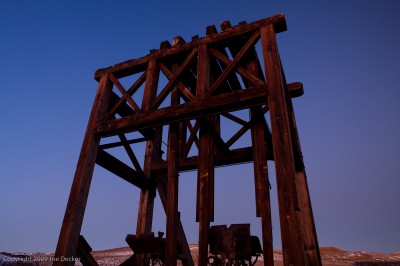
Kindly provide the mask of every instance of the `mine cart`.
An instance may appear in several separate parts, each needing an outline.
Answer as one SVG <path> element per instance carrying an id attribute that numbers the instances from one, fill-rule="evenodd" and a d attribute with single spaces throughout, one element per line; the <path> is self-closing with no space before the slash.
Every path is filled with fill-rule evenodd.
<path id="1" fill-rule="evenodd" d="M 209 233 L 210 254 L 208 264 L 212 266 L 235 265 L 254 265 L 262 252 L 262 250 L 258 236 L 250 236 L 250 224 L 232 224 L 229 228 L 225 225 L 211 226 Z"/>

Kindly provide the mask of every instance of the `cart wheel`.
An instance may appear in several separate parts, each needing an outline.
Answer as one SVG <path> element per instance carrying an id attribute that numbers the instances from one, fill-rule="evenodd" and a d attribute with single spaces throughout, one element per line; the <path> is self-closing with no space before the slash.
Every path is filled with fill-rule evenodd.
<path id="1" fill-rule="evenodd" d="M 254 266 L 258 260 L 259 255 L 255 255 L 255 259 L 253 261 L 252 256 L 249 260 L 249 265 Z"/>
<path id="2" fill-rule="evenodd" d="M 246 260 L 244 259 L 232 259 L 230 260 L 229 261 L 229 265 L 238 266 L 247 266 Z"/>
<path id="3" fill-rule="evenodd" d="M 213 266 L 222 266 L 223 264 L 222 260 L 215 255 L 212 255 L 208 257 L 208 265 Z"/>

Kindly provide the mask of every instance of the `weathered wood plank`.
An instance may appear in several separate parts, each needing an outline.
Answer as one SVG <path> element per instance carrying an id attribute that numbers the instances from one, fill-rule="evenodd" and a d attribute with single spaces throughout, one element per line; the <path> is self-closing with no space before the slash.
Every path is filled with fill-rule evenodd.
<path id="1" fill-rule="evenodd" d="M 141 236 L 139 235 L 147 234 L 151 232 L 153 216 L 154 203 L 155 191 L 155 187 L 150 187 L 142 189 L 140 193 L 140 198 L 136 231 L 136 235 Z M 149 62 L 146 75 L 146 82 L 143 95 L 142 106 L 143 112 L 147 112 L 150 108 L 152 102 L 156 96 L 159 79 L 160 70 L 156 61 L 153 60 Z M 155 161 L 161 160 L 162 154 L 161 149 L 162 127 L 155 128 L 153 136 L 147 141 L 143 168 L 144 175 L 150 180 L 151 174 L 151 163 Z"/>
<path id="2" fill-rule="evenodd" d="M 300 218 L 303 237 L 304 248 L 306 265 L 322 265 L 321 257 L 319 247 L 313 213 L 309 190 L 308 187 L 303 158 L 296 122 L 292 101 L 288 95 L 288 90 L 286 90 L 286 104 L 288 108 L 289 120 L 289 125 L 291 133 L 294 158 L 296 173 L 296 186 L 298 203 L 300 210 Z M 286 83 L 286 79 L 282 68 L 284 82 Z"/>
<path id="3" fill-rule="evenodd" d="M 187 153 L 186 155 L 183 154 L 185 150 L 186 146 L 187 135 L 188 131 L 187 123 L 185 122 L 189 122 L 190 125 L 190 122 L 188 121 L 181 121 L 179 124 L 180 129 L 178 130 L 180 131 L 179 136 L 180 134 L 179 143 L 179 154 L 181 158 L 183 158 L 187 157 Z"/>
<path id="4" fill-rule="evenodd" d="M 253 159 L 252 151 L 252 147 L 244 147 L 246 148 L 233 149 L 230 156 L 226 156 L 220 153 L 216 153 L 214 158 L 215 166 L 224 166 L 242 164 L 251 162 Z M 182 172 L 196 170 L 197 168 L 198 156 L 192 156 L 181 160 L 179 164 L 181 173 Z M 152 170 L 155 172 L 167 172 L 167 161 L 159 161 L 152 163 Z M 266 150 L 266 156 L 267 160 L 273 160 L 273 154 Z"/>
<path id="5" fill-rule="evenodd" d="M 224 71 L 221 76 L 219 76 L 217 80 L 212 84 L 207 94 L 209 96 L 213 95 L 213 94 L 218 88 L 221 83 L 230 75 L 232 70 L 236 67 L 239 62 L 246 53 L 259 39 L 260 38 L 259 31 L 257 30 L 248 41 L 242 48 L 241 50 L 230 63 L 229 63 Z"/>
<path id="6" fill-rule="evenodd" d="M 227 80 L 221 84 L 219 91 L 222 92 L 227 92 L 241 89 L 241 86 L 234 72 L 233 74 L 228 75 Z M 211 71 L 215 77 L 217 77 L 222 74 L 225 69 L 226 68 L 222 65 L 221 65 L 217 58 L 211 58 L 210 57 Z M 216 27 L 213 25 L 206 27 L 206 35 L 208 36 L 213 35 L 218 33 Z M 218 51 L 228 57 L 225 47 L 214 47 L 219 50 Z M 216 78 L 213 79 L 216 80 Z"/>
<path id="7" fill-rule="evenodd" d="M 155 109 L 159 107 L 159 106 L 162 102 L 167 96 L 173 86 L 175 86 L 178 81 L 179 83 L 179 79 L 182 73 L 186 70 L 188 66 L 194 58 L 197 53 L 197 49 L 193 49 L 193 50 L 178 69 L 177 69 L 175 73 L 173 73 L 174 76 L 167 84 L 162 90 L 158 96 L 153 101 L 151 109 Z"/>
<path id="8" fill-rule="evenodd" d="M 131 105 L 132 109 L 136 112 L 140 112 L 140 108 L 132 98 L 130 94 L 127 93 L 127 92 L 118 79 L 116 79 L 110 72 L 109 77 L 110 79 L 121 93 L 123 98 Z"/>
<path id="9" fill-rule="evenodd" d="M 256 216 L 261 217 L 263 257 L 264 266 L 274 266 L 273 244 L 272 225 L 271 212 L 270 195 L 269 191 L 270 187 L 268 172 L 267 158 L 266 133 L 269 133 L 262 106 L 250 107 L 250 122 L 246 124 L 251 126 L 251 130 L 253 153 L 254 179 L 256 203 Z M 265 81 L 257 55 L 254 47 L 250 47 L 248 52 L 242 63 L 246 70 L 253 74 L 262 80 Z M 244 41 L 238 41 L 229 46 L 230 51 L 234 56 L 241 51 L 237 45 L 241 46 Z M 250 85 L 247 80 L 243 80 L 246 87 Z"/>
<path id="10" fill-rule="evenodd" d="M 168 149 L 167 153 L 168 163 L 168 167 L 167 196 L 167 209 L 166 218 L 167 222 L 166 229 L 166 265 L 176 265 L 177 259 L 177 237 L 176 230 L 177 226 L 178 206 L 178 200 L 179 166 L 179 141 L 178 137 L 179 131 L 179 124 L 180 123 L 176 122 L 170 125 L 169 136 Z"/>
<path id="11" fill-rule="evenodd" d="M 234 38 L 239 35 L 257 30 L 259 28 L 267 25 L 271 25 L 275 28 L 276 32 L 281 32 L 286 30 L 286 24 L 285 17 L 282 13 L 278 15 L 257 21 L 249 24 L 239 25 L 228 30 L 217 34 L 202 38 L 199 38 L 189 43 L 154 52 L 144 57 L 137 59 L 129 60 L 113 66 L 102 69 L 98 69 L 95 74 L 95 79 L 99 79 L 104 73 L 113 73 L 116 78 L 120 78 L 146 70 L 146 65 L 149 61 L 154 59 L 157 60 L 166 57 L 173 56 L 182 52 L 185 52 L 201 45 L 228 41 L 230 38 Z"/>
<path id="12" fill-rule="evenodd" d="M 232 113 L 222 113 L 221 115 L 243 126 L 247 124 L 247 121 L 244 120 L 236 116 L 231 114 Z"/>
<path id="13" fill-rule="evenodd" d="M 294 82 L 287 85 L 287 86 L 289 93 L 290 97 L 293 98 L 299 97 L 303 95 L 304 93 L 303 84 L 300 82 Z"/>
<path id="14" fill-rule="evenodd" d="M 181 92 L 187 102 L 188 101 L 193 100 L 195 97 L 191 92 L 185 85 L 180 82 L 177 82 L 177 86 Z M 164 64 L 160 63 L 159 65 L 161 70 L 169 80 L 170 80 L 174 79 L 174 75 Z"/>
<path id="15" fill-rule="evenodd" d="M 231 146 L 241 137 L 249 130 L 252 123 L 252 121 L 249 121 L 238 130 L 226 143 L 229 148 Z"/>
<path id="16" fill-rule="evenodd" d="M 120 134 L 118 135 L 120 139 L 127 154 L 136 170 L 141 176 L 145 177 L 145 175 L 139 162 L 132 148 L 128 142 L 128 141 L 125 135 L 124 134 Z"/>
<path id="17" fill-rule="evenodd" d="M 151 186 L 147 178 L 136 171 L 118 159 L 103 150 L 99 149 L 97 154 L 96 163 L 97 164 L 107 170 L 139 188 L 145 189 Z"/>
<path id="18" fill-rule="evenodd" d="M 79 240 L 78 246 L 78 250 L 77 254 L 80 259 L 80 263 L 81 262 L 83 266 L 98 266 L 98 264 L 94 258 L 91 254 L 92 249 L 88 243 L 82 235 L 80 235 Z"/>
<path id="19" fill-rule="evenodd" d="M 129 95 L 133 95 L 140 87 L 145 81 L 146 79 L 146 70 L 135 82 L 128 90 L 127 92 Z M 118 109 L 122 103 L 126 101 L 127 100 L 123 97 L 122 97 L 117 100 L 116 101 L 112 108 L 109 110 L 107 115 L 105 119 L 106 120 L 110 119 L 112 117 L 116 114 Z M 117 96 L 116 94 L 113 95 Z"/>
<path id="20" fill-rule="evenodd" d="M 101 121 L 105 116 L 109 105 L 109 101 L 112 88 L 112 83 L 107 76 L 103 76 L 100 80 L 97 93 L 95 98 L 81 150 L 73 182 L 71 189 L 57 246 L 55 253 L 55 257 L 71 257 L 76 256 L 80 232 L 82 225 L 84 215 L 95 163 L 98 148 L 100 141 L 100 136 L 94 134 L 96 122 Z M 55 265 L 73 265 L 73 262 L 69 263 L 59 261 L 52 264 Z"/>
<path id="21" fill-rule="evenodd" d="M 263 245 L 264 266 L 274 266 L 273 257 L 273 243 L 271 211 L 268 171 L 265 140 L 265 128 L 263 123 L 264 119 L 264 114 L 261 109 L 261 107 L 253 107 L 251 110 L 251 119 L 255 121 L 252 126 L 251 130 L 252 138 L 254 169 L 255 193 L 256 199 L 256 215 L 261 218 Z"/>
<path id="22" fill-rule="evenodd" d="M 99 146 L 99 149 L 107 149 L 119 147 L 125 145 L 121 142 L 114 142 L 110 143 L 102 144 Z M 128 140 L 127 139 L 126 144 L 133 144 L 143 142 L 148 140 L 145 138 L 136 138 L 138 139 L 134 139 Z"/>
<path id="23" fill-rule="evenodd" d="M 306 265 L 313 265 L 317 266 L 322 265 L 321 257 L 319 247 L 316 230 L 313 213 L 311 201 L 307 181 L 305 170 L 296 171 L 296 190 L 297 188 L 299 206 L 301 211 L 300 214 L 302 226 L 303 238 L 305 253 L 305 257 Z"/>
<path id="24" fill-rule="evenodd" d="M 277 181 L 278 197 L 283 255 L 285 265 L 305 265 L 304 254 L 304 247 L 302 239 L 302 233 L 296 210 L 297 200 L 295 182 L 295 168 L 292 148 L 291 135 L 289 124 L 289 117 L 286 104 L 285 95 L 285 86 L 283 78 L 274 29 L 269 26 L 261 28 L 262 48 L 264 59 L 265 72 L 268 84 L 269 95 L 268 100 L 271 121 L 273 148 Z"/>
<path id="25" fill-rule="evenodd" d="M 215 126 L 214 124 L 210 122 L 207 118 L 202 117 L 202 118 L 197 119 L 201 127 L 202 127 L 209 132 L 209 133 L 213 139 L 214 144 L 216 145 L 220 152 L 222 152 L 225 156 L 229 156 L 231 153 L 229 147 L 221 137 L 219 132 L 216 131 Z"/>
<path id="26" fill-rule="evenodd" d="M 184 266 L 193 266 L 194 264 L 193 259 L 191 255 L 190 249 L 184 232 L 180 217 L 178 217 L 177 220 L 176 226 L 177 238 L 179 245 L 186 259 L 181 261 Z M 158 182 L 157 183 L 157 190 L 164 209 L 166 213 L 167 207 L 167 182 L 164 173 L 156 173 L 156 179 L 160 181 Z"/>
<path id="27" fill-rule="evenodd" d="M 165 265 L 177 265 L 177 235 L 178 205 L 179 168 L 180 150 L 180 122 L 174 122 L 174 123 L 169 124 L 167 157 L 168 166 L 167 177 L 167 192 L 166 227 L 166 242 Z M 171 106 L 179 105 L 180 101 L 179 98 L 178 88 L 174 87 L 171 93 Z M 179 69 L 177 65 L 174 65 L 173 70 Z"/>
<path id="28" fill-rule="evenodd" d="M 211 115 L 244 109 L 253 106 L 261 105 L 267 103 L 268 91 L 265 85 L 261 86 L 251 87 L 244 90 L 231 92 L 226 94 L 209 97 L 205 99 L 197 99 L 190 102 L 181 104 L 177 106 L 168 107 L 156 110 L 146 111 L 139 114 L 135 114 L 121 118 L 109 121 L 103 121 L 96 124 L 96 134 L 103 136 L 111 136 L 121 133 L 125 133 L 145 129 L 152 128 L 156 126 L 168 124 L 171 122 L 176 121 L 188 120 Z M 146 132 L 141 133 L 146 136 Z M 294 90 L 298 88 L 293 86 Z"/>
<path id="29" fill-rule="evenodd" d="M 247 80 L 254 86 L 265 84 L 265 82 L 246 70 L 246 69 L 241 66 L 236 66 L 235 70 L 243 77 Z M 217 50 L 213 48 L 210 48 L 210 53 L 214 56 L 218 58 L 221 62 L 229 66 L 230 65 L 234 62 L 230 60 L 230 59 L 222 54 Z M 235 63 L 238 64 L 239 62 Z"/>
<path id="30" fill-rule="evenodd" d="M 265 78 L 263 72 L 255 47 L 251 47 L 246 55 L 243 60 L 243 61 L 242 65 L 251 73 L 252 73 L 257 76 L 259 80 L 265 82 Z M 232 54 L 237 54 L 240 50 L 241 48 L 244 44 L 246 39 L 250 37 L 251 36 L 245 36 L 249 34 L 245 34 L 240 36 L 239 36 L 233 41 L 228 44 L 228 48 Z M 246 62 L 251 61 L 251 67 L 250 69 Z M 245 79 L 244 82 L 246 84 L 247 81 Z M 247 86 L 249 85 L 244 85 Z"/>
<path id="31" fill-rule="evenodd" d="M 183 148 L 181 155 L 181 157 L 186 158 L 188 155 L 193 144 L 194 142 L 196 146 L 198 146 L 198 142 L 197 133 L 198 130 L 200 125 L 199 124 L 196 120 L 196 122 L 193 128 L 190 121 L 186 120 L 186 124 L 188 130 L 189 129 L 190 134 L 188 139 L 184 147 Z"/>
<path id="32" fill-rule="evenodd" d="M 210 188 L 209 190 L 210 180 L 213 181 L 214 169 L 214 160 L 213 156 L 214 154 L 212 138 L 211 134 L 204 127 L 200 127 L 199 140 L 198 172 L 197 195 L 197 213 L 199 224 L 199 251 L 198 266 L 206 266 L 208 263 L 208 231 L 211 218 L 210 215 Z M 204 100 L 210 85 L 210 59 L 207 46 L 203 45 L 199 47 L 198 63 L 197 82 L 197 88 L 196 95 L 197 99 Z"/>
<path id="33" fill-rule="evenodd" d="M 116 113 L 122 117 L 126 117 L 135 114 L 135 113 L 131 107 L 125 103 L 121 103 L 116 112 L 118 112 Z M 154 131 L 152 128 L 148 128 L 144 130 L 139 130 L 140 133 L 147 139 L 152 138 L 150 137 L 154 136 Z M 120 98 L 115 92 L 111 92 L 110 101 L 110 105 L 114 105 Z M 107 116 L 103 121 L 108 120 Z M 113 117 L 112 115 L 113 119 L 115 119 L 114 115 Z"/>
<path id="34" fill-rule="evenodd" d="M 204 99 L 197 99 L 187 103 L 182 104 L 178 106 L 173 106 L 138 114 L 109 121 L 105 121 L 97 124 L 96 129 L 96 134 L 103 136 L 107 136 L 134 131 L 141 129 L 154 127 L 160 125 L 168 124 L 175 121 L 187 120 L 225 112 L 233 111 L 258 105 L 265 104 L 267 100 L 268 92 L 265 86 L 260 86 L 215 96 Z"/>
<path id="35" fill-rule="evenodd" d="M 139 203 L 137 224 L 136 229 L 136 235 L 140 236 L 148 234 L 152 231 L 153 210 L 154 210 L 155 187 L 149 187 L 149 188 L 141 190 Z M 145 112 L 149 110 L 152 102 L 156 96 L 159 79 L 159 70 L 156 60 L 150 61 L 146 70 L 146 80 L 142 103 L 142 110 Z M 146 144 L 143 171 L 148 179 L 152 176 L 151 169 L 151 162 L 161 159 L 161 143 L 162 129 L 160 126 L 159 128 L 155 128 L 154 133 L 148 140 Z M 146 256 L 141 254 L 136 256 L 137 266 L 142 266 L 146 265 L 147 260 Z"/>

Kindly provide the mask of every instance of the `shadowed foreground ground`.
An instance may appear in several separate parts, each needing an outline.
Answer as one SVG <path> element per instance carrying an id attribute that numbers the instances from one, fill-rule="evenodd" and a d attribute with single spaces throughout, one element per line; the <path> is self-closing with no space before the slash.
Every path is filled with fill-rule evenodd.
<path id="1" fill-rule="evenodd" d="M 353 265 L 357 266 L 372 265 L 400 266 L 400 251 L 392 254 L 388 254 L 369 252 L 358 251 L 356 252 L 343 250 L 333 247 L 323 247 L 321 251 L 323 263 L 324 266 L 338 266 Z M 118 265 L 128 258 L 134 253 L 128 248 L 117 248 L 115 249 L 91 252 L 98 263 L 105 266 Z M 42 265 L 44 266 L 51 265 L 50 259 L 52 255 L 51 253 L 20 253 L 13 255 L 27 256 L 30 263 L 20 264 L 19 265 Z M 283 265 L 281 251 L 274 251 L 274 257 L 275 265 Z M 190 245 L 190 248 L 195 261 L 197 261 L 197 245 Z M 18 264 L 5 264 L 5 262 L 0 260 L 0 265 L 16 265 Z M 260 258 L 256 265 L 263 265 L 262 258 Z M 362 262 L 372 262 L 370 263 L 360 263 Z"/>

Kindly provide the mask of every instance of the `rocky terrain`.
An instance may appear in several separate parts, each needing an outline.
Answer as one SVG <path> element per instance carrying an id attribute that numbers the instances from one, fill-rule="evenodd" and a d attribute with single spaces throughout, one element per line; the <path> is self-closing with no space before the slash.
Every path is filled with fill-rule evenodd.
<path id="1" fill-rule="evenodd" d="M 321 250 L 322 260 L 324 266 L 339 266 L 352 265 L 356 266 L 373 265 L 400 266 L 400 251 L 392 254 L 387 254 L 370 252 L 356 251 L 347 251 L 332 247 L 323 247 Z M 51 265 L 52 253 L 16 253 L 12 254 L 6 253 L 0 253 L 0 265 L 42 265 L 44 266 Z M 98 263 L 105 266 L 119 265 L 132 255 L 132 251 L 128 247 L 99 251 L 94 251 L 92 253 Z M 274 257 L 275 265 L 279 266 L 283 265 L 282 251 L 274 251 Z M 196 262 L 197 259 L 197 245 L 190 245 L 191 251 Z M 258 261 L 256 265 L 262 265 L 262 256 Z M 80 265 L 80 263 L 76 263 L 76 265 Z"/>

